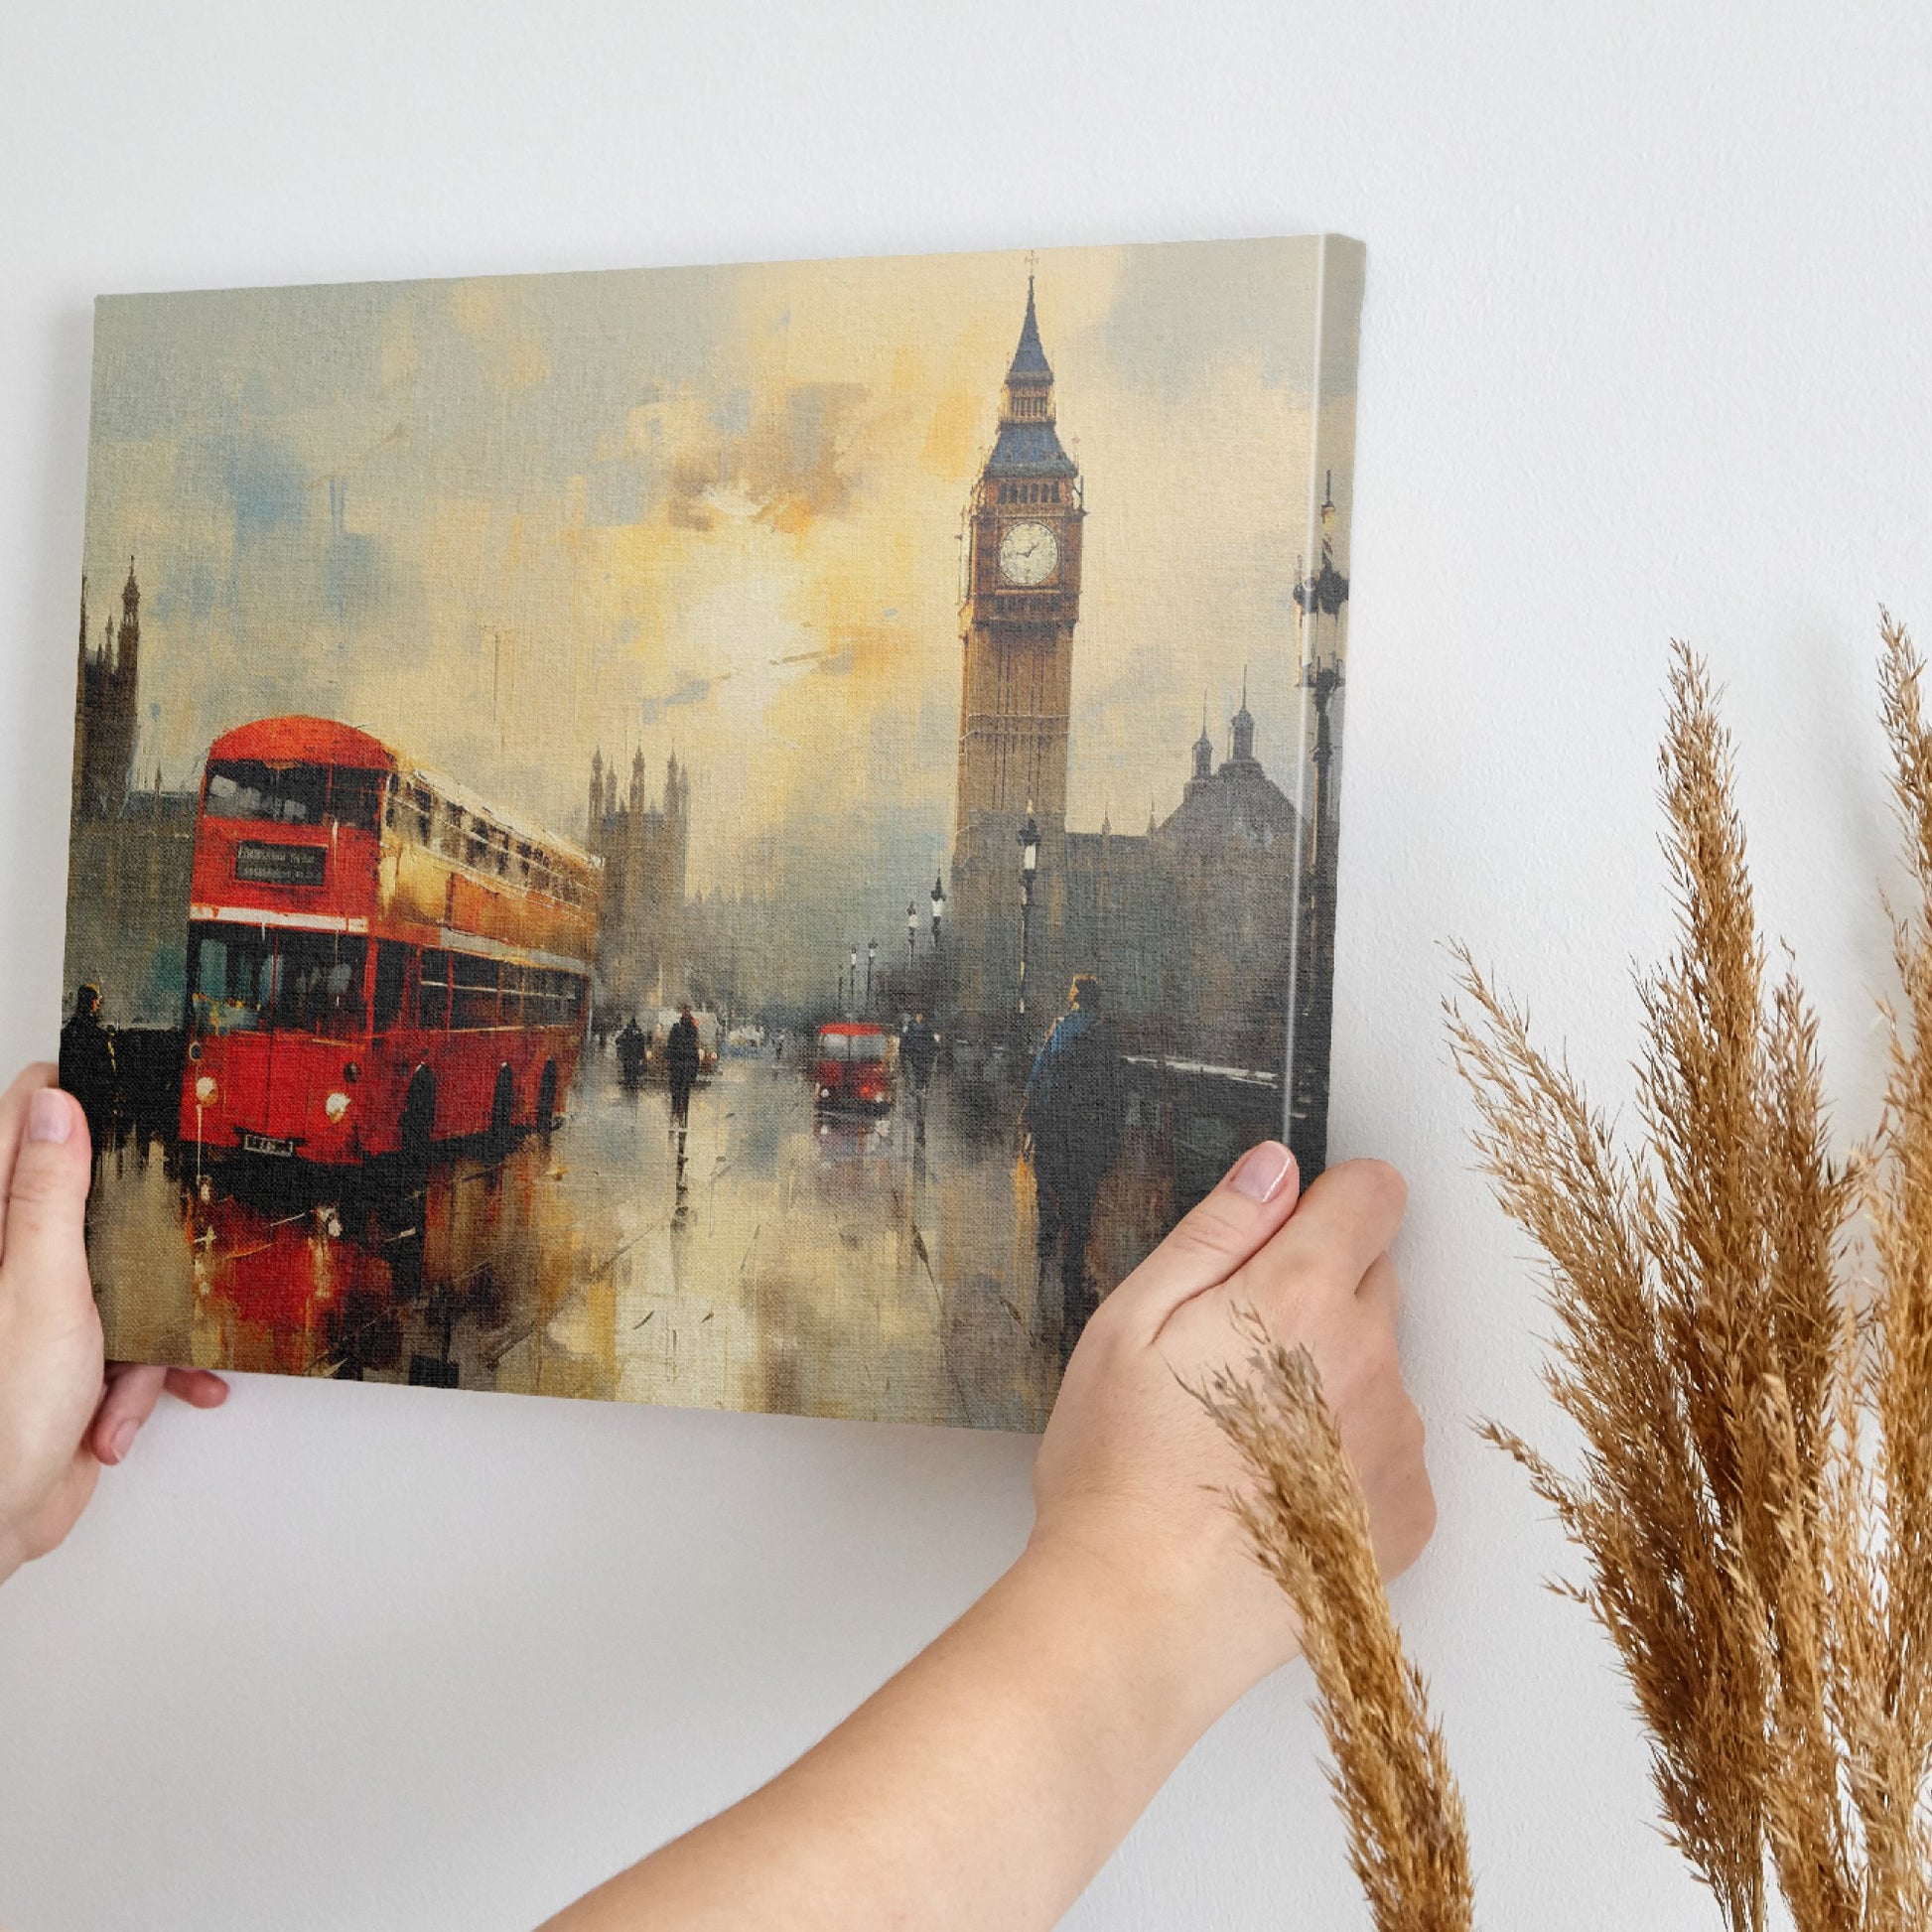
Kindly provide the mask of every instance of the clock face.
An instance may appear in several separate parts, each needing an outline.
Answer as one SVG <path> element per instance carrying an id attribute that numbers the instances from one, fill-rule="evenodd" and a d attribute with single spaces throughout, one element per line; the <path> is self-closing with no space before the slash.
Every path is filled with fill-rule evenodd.
<path id="1" fill-rule="evenodd" d="M 1059 559 L 1057 538 L 1050 527 L 1037 521 L 1024 521 L 1010 525 L 1002 536 L 999 553 L 1001 575 L 1005 581 L 1023 587 L 1033 587 L 1046 582 L 1056 570 Z"/>

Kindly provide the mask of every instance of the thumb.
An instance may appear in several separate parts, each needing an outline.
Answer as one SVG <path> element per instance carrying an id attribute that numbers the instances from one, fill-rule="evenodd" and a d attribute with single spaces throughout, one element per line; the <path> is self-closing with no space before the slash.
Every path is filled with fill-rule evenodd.
<path id="1" fill-rule="evenodd" d="M 84 1212 L 91 1168 L 87 1123 L 76 1101 L 56 1087 L 40 1086 L 9 1094 L 8 1140 L 17 1137 L 0 1235 L 0 1293 L 21 1312 L 58 1320 L 91 1300 L 84 1243 Z"/>
<path id="2" fill-rule="evenodd" d="M 1181 1304 L 1228 1279 L 1275 1235 L 1295 1211 L 1299 1192 L 1297 1164 L 1286 1145 L 1272 1140 L 1248 1149 L 1220 1182 L 1168 1233 L 1167 1237 L 1106 1301 L 1151 1339 Z"/>

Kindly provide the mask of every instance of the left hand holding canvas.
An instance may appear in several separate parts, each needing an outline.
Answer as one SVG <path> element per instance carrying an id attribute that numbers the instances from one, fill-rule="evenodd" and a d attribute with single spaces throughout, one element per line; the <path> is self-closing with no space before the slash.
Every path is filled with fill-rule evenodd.
<path id="1" fill-rule="evenodd" d="M 0 1579 L 62 1543 L 91 1496 L 101 1465 L 120 1462 L 165 1389 L 200 1409 L 218 1406 L 228 1391 L 220 1377 L 204 1370 L 106 1364 L 84 1247 L 84 1213 L 90 1174 L 89 1136 L 80 1105 L 54 1086 L 55 1068 L 41 1063 L 25 1070 L 0 1100 Z"/>

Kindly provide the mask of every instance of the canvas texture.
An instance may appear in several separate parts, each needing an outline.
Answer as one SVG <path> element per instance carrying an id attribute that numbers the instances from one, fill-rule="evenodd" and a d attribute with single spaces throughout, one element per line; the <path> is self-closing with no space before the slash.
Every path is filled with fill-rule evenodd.
<path id="1" fill-rule="evenodd" d="M 1362 246 L 1326 237 L 102 298 L 96 308 L 86 545 L 80 593 L 63 1072 L 95 1138 L 88 1240 L 110 1356 L 128 1360 L 956 1426 L 1037 1429 L 1090 1312 L 1250 1144 L 1284 1136 L 1311 1176 L 1325 1157 Z"/>

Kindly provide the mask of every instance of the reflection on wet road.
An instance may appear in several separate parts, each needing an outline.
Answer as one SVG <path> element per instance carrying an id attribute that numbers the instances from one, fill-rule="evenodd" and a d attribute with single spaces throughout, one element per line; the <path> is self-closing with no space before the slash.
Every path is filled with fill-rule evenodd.
<path id="1" fill-rule="evenodd" d="M 565 1125 L 493 1159 L 468 1152 L 438 1163 L 416 1191 L 343 1187 L 281 1166 L 251 1174 L 175 1175 L 169 1149 L 133 1141 L 103 1154 L 90 1217 L 110 1353 L 230 1367 L 680 1404 L 1027 1429 L 1042 1424 L 1056 1380 L 1057 1272 L 1042 1294 L 1034 1249 L 1033 1191 L 1004 1107 L 975 1111 L 970 1090 L 935 1089 L 923 1142 L 914 1135 L 908 1102 L 876 1124 L 817 1122 L 795 1066 L 730 1059 L 695 1096 L 681 1173 L 664 1089 L 625 1090 L 608 1059 L 583 1066 Z"/>

